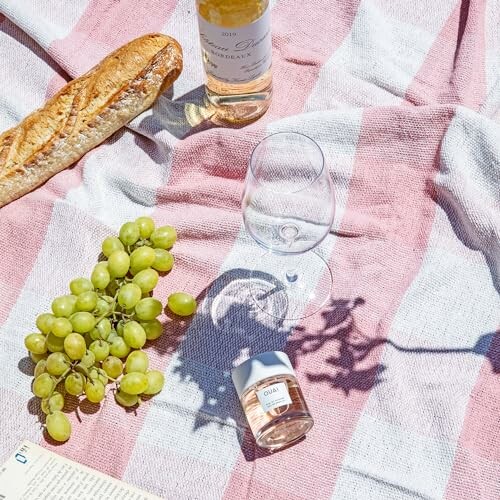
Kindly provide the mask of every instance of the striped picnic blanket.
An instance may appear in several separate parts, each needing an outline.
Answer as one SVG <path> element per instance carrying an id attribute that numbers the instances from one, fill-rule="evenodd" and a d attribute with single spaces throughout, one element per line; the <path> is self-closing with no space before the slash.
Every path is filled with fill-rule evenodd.
<path id="1" fill-rule="evenodd" d="M 73 415 L 73 437 L 54 451 L 168 499 L 442 499 L 500 499 L 500 0 L 278 0 L 272 3 L 274 98 L 270 111 L 256 123 L 240 129 L 216 128 L 206 121 L 200 104 L 203 79 L 194 0 L 0 0 L 0 130 L 12 126 L 70 79 L 86 71 L 110 51 L 140 34 L 159 31 L 176 37 L 184 48 L 184 71 L 171 92 L 100 147 L 32 193 L 0 210 L 0 463 L 25 438 L 47 447 L 30 390 L 31 367 L 22 338 L 33 329 L 36 315 L 49 309 L 52 298 L 66 292 L 70 278 L 89 274 L 99 252 L 100 241 L 126 221 L 148 213 L 160 224 L 174 224 L 179 231 L 175 270 L 160 282 L 156 295 L 163 301 L 170 292 L 183 289 L 200 297 L 200 310 L 192 322 L 165 321 L 165 335 L 149 350 L 154 367 L 166 372 L 165 390 L 131 414 L 108 399 L 98 411 L 82 406 L 79 420 Z M 249 154 L 260 139 L 275 131 L 298 131 L 313 137 L 323 148 L 335 185 L 337 204 L 335 230 L 320 246 L 333 271 L 334 289 L 331 303 L 319 314 L 279 329 L 255 320 L 237 298 L 255 247 L 241 225 L 240 200 Z M 274 455 L 257 450 L 251 437 L 229 377 L 231 367 L 248 356 L 267 350 L 285 350 L 293 361 L 316 424 L 304 442 Z"/>

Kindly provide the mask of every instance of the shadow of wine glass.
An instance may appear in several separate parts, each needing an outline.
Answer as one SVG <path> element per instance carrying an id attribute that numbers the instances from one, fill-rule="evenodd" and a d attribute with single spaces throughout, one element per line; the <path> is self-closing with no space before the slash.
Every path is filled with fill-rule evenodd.
<path id="1" fill-rule="evenodd" d="M 246 427 L 246 422 L 230 378 L 230 371 L 238 361 L 262 352 L 281 349 L 286 341 L 290 330 L 285 327 L 283 320 L 267 315 L 255 306 L 249 294 L 250 270 L 238 268 L 228 271 L 219 276 L 197 299 L 201 306 L 191 325 L 189 332 L 178 346 L 177 351 L 179 362 L 174 371 L 182 381 L 196 384 L 203 395 L 203 401 L 195 417 L 194 426 L 195 431 L 216 419 L 222 425 L 228 421 L 237 422 L 238 426 Z M 257 278 L 273 282 L 275 278 L 262 274 Z M 207 370 L 210 372 L 210 377 L 203 373 Z"/>

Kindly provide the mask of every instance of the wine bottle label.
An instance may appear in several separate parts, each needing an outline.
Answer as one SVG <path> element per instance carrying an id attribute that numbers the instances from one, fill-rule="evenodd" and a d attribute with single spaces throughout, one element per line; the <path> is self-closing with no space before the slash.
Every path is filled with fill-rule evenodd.
<path id="1" fill-rule="evenodd" d="M 283 382 L 273 384 L 265 388 L 258 391 L 257 394 L 258 399 L 265 413 L 272 410 L 281 406 L 288 405 L 292 403 L 288 390 L 287 384 Z"/>
<path id="2" fill-rule="evenodd" d="M 263 15 L 255 21 L 247 25 L 236 28 L 225 28 L 207 22 L 202 16 L 198 15 L 201 43 L 203 51 L 205 69 L 208 74 L 224 82 L 234 84 L 250 82 L 261 76 L 271 67 L 272 51 L 270 16 L 270 8 L 267 8 Z"/>

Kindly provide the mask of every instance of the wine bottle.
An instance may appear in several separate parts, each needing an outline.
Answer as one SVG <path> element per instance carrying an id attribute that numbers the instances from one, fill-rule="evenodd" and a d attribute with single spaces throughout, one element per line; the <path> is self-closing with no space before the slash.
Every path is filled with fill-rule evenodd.
<path id="1" fill-rule="evenodd" d="M 272 72 L 271 68 L 272 54 L 270 12 L 269 0 L 197 0 L 198 18 L 203 60 L 206 76 L 206 93 L 209 102 L 214 111 L 214 120 L 225 122 L 247 122 L 255 120 L 264 114 L 270 105 L 272 92 Z"/>

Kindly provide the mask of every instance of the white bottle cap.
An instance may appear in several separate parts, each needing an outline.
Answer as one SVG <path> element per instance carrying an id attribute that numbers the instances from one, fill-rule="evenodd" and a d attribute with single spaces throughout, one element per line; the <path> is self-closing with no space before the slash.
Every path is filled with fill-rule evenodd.
<path id="1" fill-rule="evenodd" d="M 238 366 L 232 369 L 231 373 L 233 382 L 239 397 L 251 386 L 266 378 L 281 375 L 289 375 L 296 376 L 288 356 L 284 352 L 278 351 L 272 351 L 257 355 L 247 360 Z"/>

